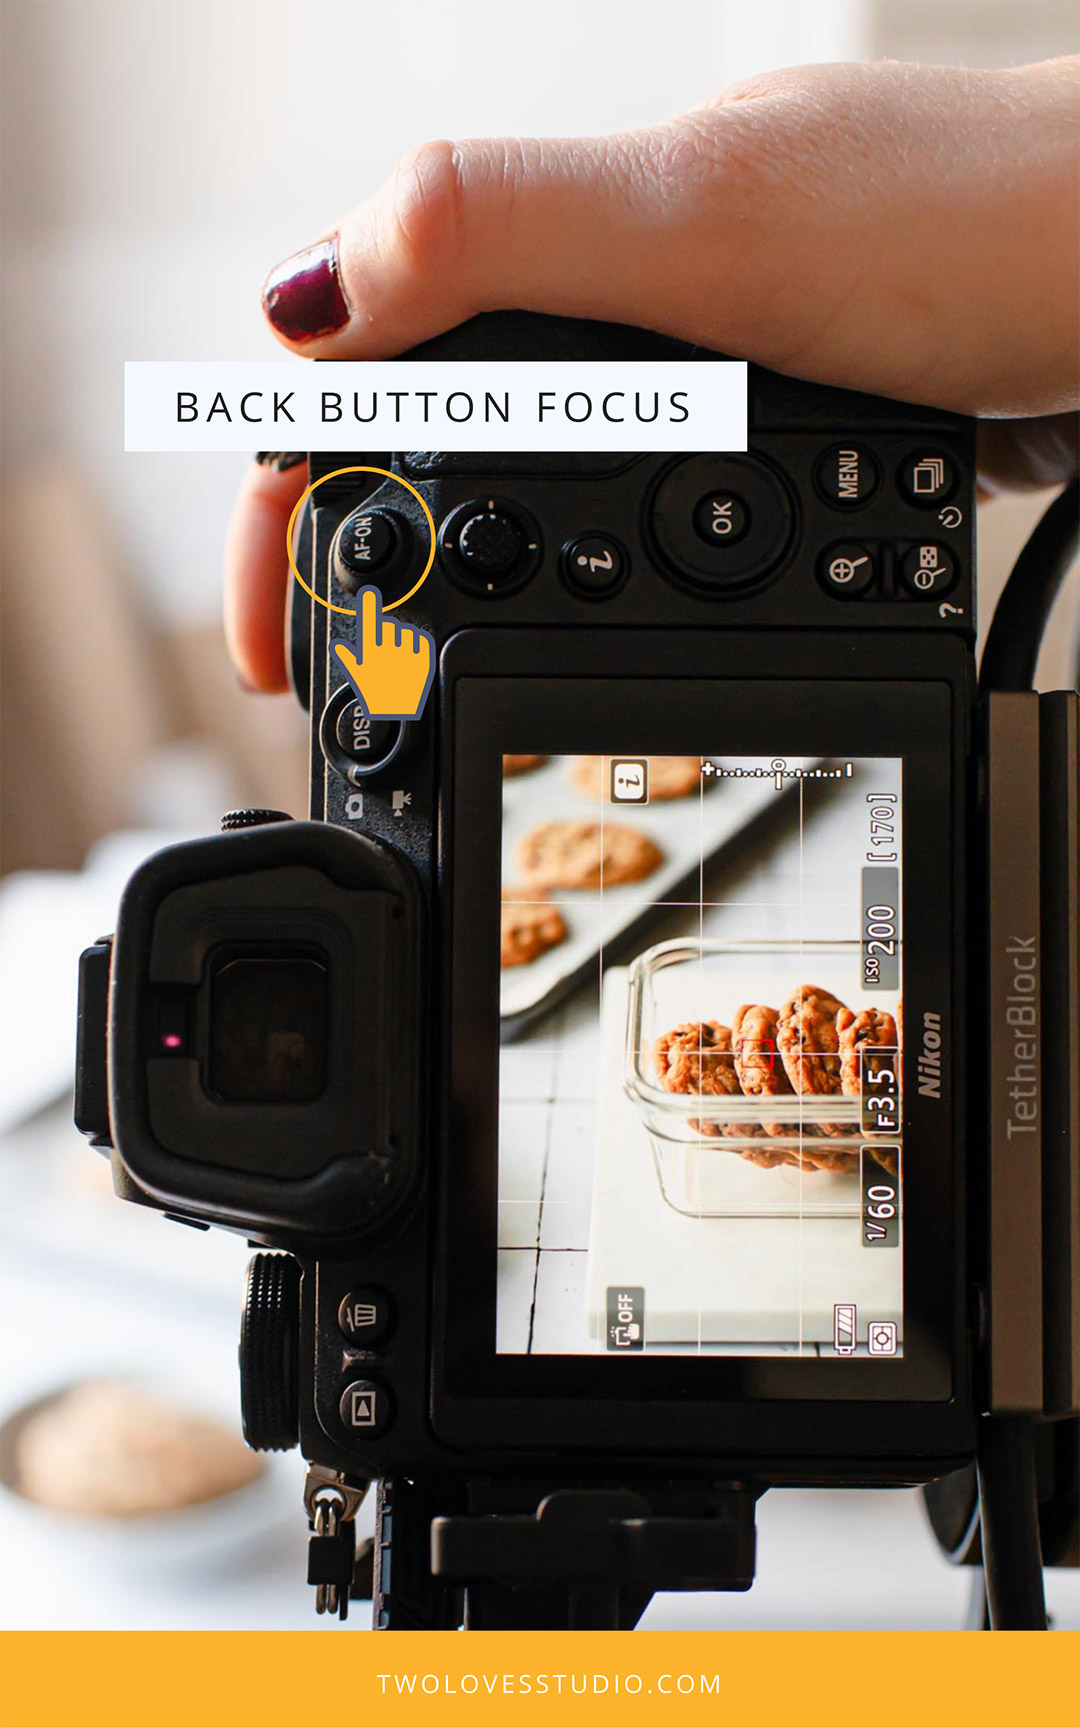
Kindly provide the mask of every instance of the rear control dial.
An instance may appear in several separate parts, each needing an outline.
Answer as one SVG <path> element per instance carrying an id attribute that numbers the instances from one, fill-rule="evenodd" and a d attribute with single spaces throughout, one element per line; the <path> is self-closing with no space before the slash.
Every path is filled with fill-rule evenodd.
<path id="1" fill-rule="evenodd" d="M 462 503 L 444 522 L 438 536 L 439 550 L 447 572 L 455 583 L 472 593 L 498 599 L 517 590 L 537 572 L 542 552 L 539 530 L 531 517 L 517 504 L 491 497 Z"/>
<path id="2" fill-rule="evenodd" d="M 245 1441 L 256 1451 L 292 1449 L 298 1443 L 299 1419 L 300 1301 L 301 1266 L 290 1254 L 260 1253 L 251 1260 L 247 1274 L 239 1353 L 242 1425 Z"/>
<path id="3" fill-rule="evenodd" d="M 681 461 L 666 473 L 653 495 L 649 523 L 659 557 L 675 578 L 699 591 L 718 596 L 738 591 L 764 577 L 778 565 L 791 543 L 795 524 L 794 507 L 782 480 L 767 463 L 751 455 L 699 456 Z"/>

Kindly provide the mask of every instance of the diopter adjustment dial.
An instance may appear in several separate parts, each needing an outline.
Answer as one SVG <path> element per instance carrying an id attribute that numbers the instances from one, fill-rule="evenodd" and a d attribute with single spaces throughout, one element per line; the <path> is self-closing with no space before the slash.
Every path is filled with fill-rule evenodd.
<path id="1" fill-rule="evenodd" d="M 247 1270 L 239 1352 L 242 1429 L 247 1444 L 256 1451 L 287 1450 L 297 1447 L 299 1436 L 300 1265 L 292 1255 L 281 1253 L 256 1253 Z"/>
<path id="2" fill-rule="evenodd" d="M 269 808 L 242 808 L 229 811 L 222 816 L 220 826 L 221 832 L 225 833 L 282 822 L 291 822 L 293 819 L 289 813 Z"/>

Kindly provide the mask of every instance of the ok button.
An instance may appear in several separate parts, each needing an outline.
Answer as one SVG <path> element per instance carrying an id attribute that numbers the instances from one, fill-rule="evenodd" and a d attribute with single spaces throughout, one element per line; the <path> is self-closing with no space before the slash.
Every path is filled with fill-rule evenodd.
<path id="1" fill-rule="evenodd" d="M 695 530 L 702 541 L 711 546 L 733 545 L 742 539 L 750 525 L 750 513 L 744 501 L 735 492 L 717 491 L 708 494 L 700 500 L 695 509 L 693 518 Z"/>

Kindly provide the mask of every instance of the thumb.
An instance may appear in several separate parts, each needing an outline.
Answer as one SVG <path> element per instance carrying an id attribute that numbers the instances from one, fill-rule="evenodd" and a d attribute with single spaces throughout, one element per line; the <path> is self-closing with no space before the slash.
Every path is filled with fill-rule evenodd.
<path id="1" fill-rule="evenodd" d="M 279 340 L 306 355 L 335 358 L 389 357 L 482 311 L 511 308 L 670 326 L 685 321 L 674 299 L 673 278 L 683 274 L 670 246 L 697 238 L 687 213 L 704 147 L 700 127 L 688 119 L 610 137 L 559 140 L 499 139 L 428 143 L 405 157 L 380 191 L 353 209 L 334 231 L 279 265 L 263 284 L 263 309 Z"/>

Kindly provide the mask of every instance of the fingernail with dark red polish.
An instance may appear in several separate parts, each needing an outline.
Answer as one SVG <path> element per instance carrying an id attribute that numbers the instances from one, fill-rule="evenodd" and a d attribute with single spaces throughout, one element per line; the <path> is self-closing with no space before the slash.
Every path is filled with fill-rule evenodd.
<path id="1" fill-rule="evenodd" d="M 266 316 L 280 334 L 293 341 L 307 341 L 333 332 L 348 321 L 349 311 L 340 283 L 337 237 L 297 252 L 270 272 L 263 289 L 262 304 Z"/>

